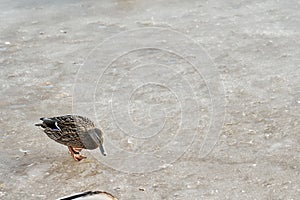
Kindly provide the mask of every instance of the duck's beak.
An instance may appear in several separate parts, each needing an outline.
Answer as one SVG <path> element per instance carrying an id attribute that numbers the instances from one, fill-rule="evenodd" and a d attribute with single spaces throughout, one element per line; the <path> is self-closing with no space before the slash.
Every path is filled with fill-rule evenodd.
<path id="1" fill-rule="evenodd" d="M 104 144 L 100 144 L 99 148 L 101 153 L 102 153 L 103 156 L 106 156 L 107 154 L 103 145 Z"/>

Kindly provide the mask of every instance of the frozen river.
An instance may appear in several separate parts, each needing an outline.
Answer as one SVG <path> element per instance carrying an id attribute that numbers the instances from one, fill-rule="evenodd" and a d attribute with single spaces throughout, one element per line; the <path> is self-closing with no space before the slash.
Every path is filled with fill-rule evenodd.
<path id="1" fill-rule="evenodd" d="M 299 133 L 300 93 L 300 26 L 299 1 L 191 1 L 148 1 L 126 0 L 98 1 L 45 0 L 39 1 L 28 0 L 10 1 L 0 0 L 0 122 L 1 128 L 0 199 L 54 199 L 71 194 L 91 190 L 106 191 L 123 200 L 148 199 L 298 199 L 300 195 L 300 137 Z M 34 125 L 41 118 L 74 113 L 90 117 L 103 131 L 108 156 L 102 157 L 99 151 L 82 151 L 89 158 L 76 163 L 68 154 L 67 148 L 51 140 Z"/>

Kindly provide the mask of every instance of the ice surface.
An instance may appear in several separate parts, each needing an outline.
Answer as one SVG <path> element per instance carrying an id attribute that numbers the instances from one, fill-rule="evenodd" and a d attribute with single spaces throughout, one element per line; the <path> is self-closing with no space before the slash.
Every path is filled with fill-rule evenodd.
<path id="1" fill-rule="evenodd" d="M 299 119 L 300 108 L 299 27 L 299 2 L 295 0 L 287 1 L 162 1 L 137 1 L 133 0 L 91 1 L 49 0 L 37 1 L 0 1 L 0 122 L 1 126 L 0 199 L 53 199 L 72 194 L 92 190 L 108 191 L 121 199 L 298 199 L 300 195 L 299 184 L 300 152 Z M 89 116 L 103 131 L 107 156 L 103 157 L 98 150 L 81 152 L 89 158 L 78 163 L 73 160 L 65 147 L 52 141 L 34 125 L 41 118 L 73 113 Z M 209 73 L 213 69 L 217 70 L 225 92 L 223 99 L 227 113 L 216 121 L 211 120 L 219 99 L 211 97 L 221 88 L 208 86 L 213 77 Z M 209 128 L 223 118 L 225 123 L 220 129 L 220 137 L 208 138 Z M 136 29 L 146 29 L 150 27 L 171 31 L 162 33 L 161 37 L 145 32 L 129 32 Z M 137 48 L 141 40 L 147 46 L 175 44 L 172 49 Z M 198 56 L 203 63 L 210 58 L 214 65 L 193 66 L 189 61 L 195 61 Z M 202 150 L 206 148 L 205 142 L 216 146 L 203 157 Z M 174 37 L 175 33 L 184 35 L 193 40 L 188 47 L 182 37 Z M 127 40 L 113 36 L 129 30 Z M 106 40 L 106 48 L 100 49 L 94 48 Z M 201 52 L 193 43 L 204 47 Z"/>

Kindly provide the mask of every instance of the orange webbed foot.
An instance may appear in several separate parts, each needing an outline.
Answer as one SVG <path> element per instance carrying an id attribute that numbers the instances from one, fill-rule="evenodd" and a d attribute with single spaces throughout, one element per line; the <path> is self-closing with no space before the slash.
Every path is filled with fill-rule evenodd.
<path id="1" fill-rule="evenodd" d="M 83 159 L 87 158 L 87 157 L 80 154 L 80 150 L 81 152 L 82 148 L 74 148 L 70 146 L 68 146 L 69 151 L 71 154 L 71 155 L 75 161 L 81 161 Z"/>

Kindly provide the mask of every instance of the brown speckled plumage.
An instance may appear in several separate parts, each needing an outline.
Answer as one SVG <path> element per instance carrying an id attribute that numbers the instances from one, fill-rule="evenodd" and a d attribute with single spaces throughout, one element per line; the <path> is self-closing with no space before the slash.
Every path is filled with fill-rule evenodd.
<path id="1" fill-rule="evenodd" d="M 94 123 L 88 118 L 77 115 L 67 115 L 63 116 L 47 118 L 39 118 L 43 121 L 35 126 L 41 126 L 44 130 L 48 137 L 61 144 L 68 146 L 71 153 L 74 159 L 78 161 L 86 157 L 80 155 L 79 153 L 81 149 L 95 149 L 99 147 L 103 155 L 106 155 L 103 145 L 103 134 L 101 130 L 95 127 Z"/>

